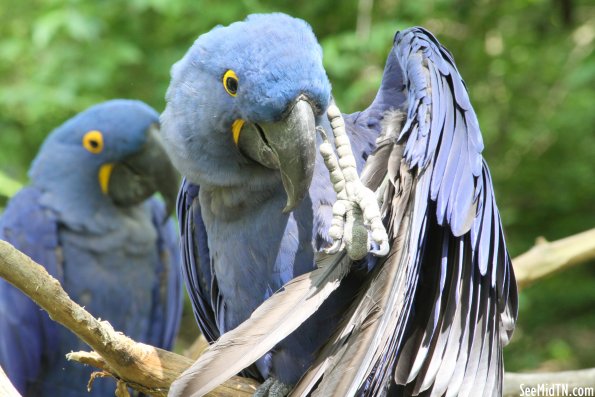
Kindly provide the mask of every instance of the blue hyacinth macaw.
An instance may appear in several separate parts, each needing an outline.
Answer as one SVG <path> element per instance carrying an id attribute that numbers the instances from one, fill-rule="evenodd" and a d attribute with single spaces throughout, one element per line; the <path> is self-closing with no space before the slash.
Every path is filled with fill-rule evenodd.
<path id="1" fill-rule="evenodd" d="M 182 283 L 179 267 L 180 256 L 175 227 L 168 218 L 178 189 L 177 175 L 156 135 L 159 125 L 158 114 L 143 102 L 130 100 L 113 100 L 91 107 L 62 124 L 46 138 L 29 171 L 31 183 L 12 198 L 0 220 L 0 239 L 6 240 L 44 266 L 62 285 L 70 297 L 95 316 L 110 322 L 114 328 L 139 341 L 171 350 L 178 329 L 182 306 Z M 16 387 L 25 396 L 89 396 L 86 387 L 92 368 L 65 361 L 65 353 L 87 348 L 75 335 L 50 320 L 49 316 L 17 289 L 0 279 L 0 364 Z M 115 382 L 96 380 L 91 395 L 104 396 L 114 394 Z M 159 191 L 166 202 L 150 197 Z"/>
<path id="2" fill-rule="evenodd" d="M 385 257 L 370 254 L 356 261 L 335 248 L 345 241 L 331 230 L 337 215 L 343 215 L 333 204 L 338 197 L 335 170 L 330 174 L 316 148 L 341 128 L 339 120 L 329 124 L 326 113 L 332 106 L 331 88 L 322 64 L 322 51 L 309 25 L 284 14 L 250 15 L 246 20 L 215 29 L 200 36 L 183 58 L 174 65 L 162 120 L 165 145 L 175 166 L 185 177 L 178 199 L 178 215 L 181 226 L 184 275 L 198 324 L 209 341 L 221 340 L 217 357 L 202 358 L 173 385 L 170 395 L 200 395 L 237 371 L 236 362 L 244 363 L 244 344 L 257 348 L 271 327 L 265 314 L 250 335 L 240 324 L 250 317 L 260 304 L 294 278 L 330 262 L 350 268 L 338 287 L 305 323 L 292 317 L 303 309 L 288 310 L 276 328 L 294 329 L 243 373 L 266 381 L 256 395 L 282 396 L 293 387 L 295 395 L 307 395 L 315 389 L 321 396 L 380 395 L 499 395 L 503 375 L 502 348 L 511 336 L 517 313 L 517 291 L 487 166 L 482 158 L 482 137 L 466 89 L 449 52 L 426 30 L 416 27 L 396 34 L 378 94 L 367 110 L 342 116 L 362 182 L 377 194 L 391 249 Z M 288 284 L 279 294 L 295 293 L 295 286 L 334 272 L 318 270 Z M 344 145 L 337 137 L 337 151 L 341 159 Z M 302 299 L 300 305 L 312 305 L 315 299 Z M 339 160 L 341 168 L 350 162 Z M 288 301 L 276 300 L 277 307 Z"/>

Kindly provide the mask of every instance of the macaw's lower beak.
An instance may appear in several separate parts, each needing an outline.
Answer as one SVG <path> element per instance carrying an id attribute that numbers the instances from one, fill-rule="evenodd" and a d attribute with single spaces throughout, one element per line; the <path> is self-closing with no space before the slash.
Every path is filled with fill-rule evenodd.
<path id="1" fill-rule="evenodd" d="M 246 123 L 243 127 L 237 143 L 239 148 L 245 155 L 267 167 L 280 170 L 282 182 L 287 195 L 287 202 L 283 212 L 288 212 L 295 208 L 307 193 L 311 183 L 314 169 L 316 153 L 316 129 L 314 112 L 310 103 L 303 99 L 299 98 L 288 111 L 283 119 L 277 122 L 263 123 Z"/>
<path id="2" fill-rule="evenodd" d="M 117 163 L 103 165 L 100 169 L 99 177 L 102 190 L 111 197 L 115 204 L 119 206 L 129 206 L 139 204 L 157 192 L 161 193 L 166 205 L 168 215 L 172 212 L 175 206 L 179 182 L 179 177 L 158 137 L 158 126 L 152 125 L 147 131 L 147 140 L 140 151 Z M 109 176 L 102 178 L 102 171 Z"/>

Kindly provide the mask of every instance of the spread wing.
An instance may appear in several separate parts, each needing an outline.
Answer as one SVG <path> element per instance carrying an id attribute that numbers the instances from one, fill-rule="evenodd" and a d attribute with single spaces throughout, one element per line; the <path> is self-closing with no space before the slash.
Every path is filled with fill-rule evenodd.
<path id="1" fill-rule="evenodd" d="M 476 116 L 470 103 L 464 83 L 449 52 L 427 31 L 420 27 L 397 33 L 385 70 L 382 86 L 372 106 L 359 115 L 358 119 L 370 118 L 370 125 L 382 124 L 383 133 L 374 154 L 368 158 L 362 178 L 369 187 L 383 190 L 383 213 L 391 242 L 391 252 L 376 267 L 368 285 L 342 327 L 321 353 L 318 360 L 295 388 L 292 395 L 305 395 L 315 389 L 315 395 L 394 395 L 463 396 L 500 395 L 503 370 L 502 349 L 511 336 L 517 314 L 517 294 L 515 280 L 505 242 L 488 169 L 481 155 L 483 144 Z"/>
<path id="2" fill-rule="evenodd" d="M 153 310 L 152 310 L 150 343 L 168 350 L 172 349 L 179 328 L 183 306 L 182 276 L 180 272 L 180 264 L 179 243 L 173 222 L 169 219 L 164 204 L 153 197 L 148 203 L 151 210 L 153 224 L 158 232 L 157 246 L 160 259 L 156 270 L 158 283 L 154 287 Z"/>
<path id="3" fill-rule="evenodd" d="M 58 358 L 49 346 L 57 340 L 58 326 L 34 303 L 26 296 L 7 282 L 0 278 L 0 364 L 21 394 L 25 395 L 27 383 L 35 381 L 41 369 L 42 360 L 49 364 Z M 0 239 L 7 241 L 25 253 L 38 263 L 43 265 L 52 276 L 62 282 L 61 259 L 58 236 L 58 225 L 52 214 L 39 205 L 38 200 L 41 194 L 36 188 L 27 187 L 14 196 L 0 219 Z"/>

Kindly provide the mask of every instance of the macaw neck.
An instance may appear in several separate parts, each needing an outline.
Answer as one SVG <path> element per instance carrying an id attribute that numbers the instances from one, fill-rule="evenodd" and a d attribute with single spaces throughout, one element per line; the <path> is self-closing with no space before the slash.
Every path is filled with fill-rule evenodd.
<path id="1" fill-rule="evenodd" d="M 119 208 L 113 204 L 110 198 L 100 192 L 84 191 L 77 192 L 70 190 L 58 191 L 54 189 L 46 189 L 42 187 L 42 195 L 40 201 L 42 205 L 57 214 L 59 221 L 73 231 L 84 232 L 89 232 L 93 234 L 99 234 L 118 229 L 122 227 L 121 222 L 123 215 L 134 218 L 138 217 L 138 206 L 127 208 Z"/>
<path id="2" fill-rule="evenodd" d="M 208 212 L 212 214 L 213 218 L 219 221 L 232 222 L 240 218 L 252 217 L 255 214 L 264 210 L 279 214 L 281 217 L 284 204 L 285 194 L 282 183 L 279 177 L 271 175 L 267 183 L 264 182 L 255 184 L 251 183 L 229 186 L 223 186 L 201 185 L 200 195 L 201 205 L 207 208 Z M 269 216 L 276 216 L 272 214 Z"/>
<path id="3" fill-rule="evenodd" d="M 142 216 L 138 213 L 141 209 L 140 205 L 127 208 L 119 208 L 112 202 L 111 198 L 101 191 L 96 175 L 90 173 L 86 176 L 84 172 L 78 172 L 57 180 L 33 175 L 32 184 L 41 190 L 40 204 L 55 213 L 62 224 L 75 231 L 98 234 L 117 229 L 122 227 L 121 222 L 123 216 L 130 218 Z"/>

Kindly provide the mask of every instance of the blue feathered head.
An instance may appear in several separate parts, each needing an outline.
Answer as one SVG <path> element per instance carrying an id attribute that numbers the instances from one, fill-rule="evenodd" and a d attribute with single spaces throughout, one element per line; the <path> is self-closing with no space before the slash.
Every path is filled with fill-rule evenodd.
<path id="1" fill-rule="evenodd" d="M 68 120 L 49 134 L 34 161 L 29 172 L 33 184 L 44 191 L 44 204 L 66 216 L 73 214 L 80 216 L 83 210 L 95 212 L 106 206 L 120 206 L 125 207 L 138 204 L 157 191 L 161 192 L 169 207 L 173 207 L 177 189 L 177 174 L 158 138 L 159 123 L 158 114 L 149 106 L 139 101 L 129 100 L 112 100 L 91 107 Z"/>
<path id="2" fill-rule="evenodd" d="M 315 131 L 316 119 L 321 116 L 329 105 L 331 88 L 322 63 L 322 51 L 310 27 L 304 21 L 279 13 L 248 16 L 246 20 L 223 27 L 217 27 L 199 37 L 185 55 L 172 69 L 170 86 L 167 93 L 167 107 L 162 116 L 163 131 L 167 150 L 180 171 L 195 183 L 217 185 L 245 184 L 248 178 L 253 183 L 259 183 L 259 177 L 271 179 L 270 170 L 281 170 L 280 177 L 292 203 L 298 202 L 310 180 L 315 151 Z"/>

